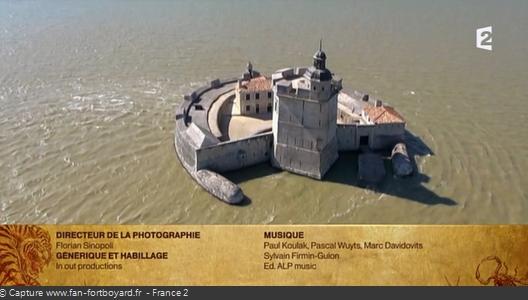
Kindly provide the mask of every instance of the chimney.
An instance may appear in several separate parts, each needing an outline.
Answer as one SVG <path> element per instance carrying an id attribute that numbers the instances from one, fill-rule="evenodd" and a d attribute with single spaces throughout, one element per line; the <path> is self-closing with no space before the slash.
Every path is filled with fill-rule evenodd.
<path id="1" fill-rule="evenodd" d="M 375 107 L 382 107 L 383 104 L 381 100 L 376 100 L 375 103 Z"/>

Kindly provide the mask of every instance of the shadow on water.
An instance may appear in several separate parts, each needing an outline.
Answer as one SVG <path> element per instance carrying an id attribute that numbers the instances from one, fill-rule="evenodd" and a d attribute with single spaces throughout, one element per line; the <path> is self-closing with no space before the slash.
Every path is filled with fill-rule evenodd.
<path id="1" fill-rule="evenodd" d="M 245 195 L 243 200 L 235 205 L 238 206 L 242 206 L 240 207 L 248 206 L 252 203 L 251 199 Z"/>
<path id="2" fill-rule="evenodd" d="M 234 183 L 237 184 L 247 181 L 268 176 L 282 172 L 274 168 L 268 163 L 264 163 L 238 170 L 221 174 L 225 177 Z M 239 203 L 234 205 L 242 207 L 249 206 L 252 202 L 248 195 L 244 194 L 244 199 Z"/>
<path id="3" fill-rule="evenodd" d="M 272 167 L 270 163 L 264 163 L 245 168 L 240 170 L 232 171 L 222 174 L 224 176 L 236 184 L 238 184 L 255 179 L 273 175 L 282 172 L 282 171 Z"/>
<path id="4" fill-rule="evenodd" d="M 431 180 L 428 175 L 420 173 L 416 163 L 415 157 L 430 156 L 435 154 L 420 138 L 407 131 L 405 132 L 405 141 L 408 153 L 414 168 L 414 172 L 412 176 L 401 178 L 394 176 L 390 159 L 384 159 L 385 165 L 386 175 L 383 181 L 375 185 L 366 185 L 361 182 L 358 177 L 358 152 L 344 152 L 340 153 L 339 158 L 326 175 L 323 181 L 326 181 L 368 189 L 378 193 L 382 193 L 417 202 L 428 205 L 457 205 L 456 201 L 452 199 L 440 196 L 423 185 Z M 283 172 L 272 167 L 271 165 L 267 163 L 224 174 L 225 177 L 237 184 L 247 181 Z M 382 154 L 382 156 L 390 156 L 390 151 Z M 251 202 L 248 197 L 248 202 L 244 201 L 243 207 Z"/>
<path id="5" fill-rule="evenodd" d="M 416 163 L 416 157 L 430 156 L 435 154 L 420 138 L 406 130 L 405 138 L 408 154 L 414 168 L 414 172 L 412 176 L 401 178 L 393 175 L 392 166 L 390 159 L 384 159 L 386 175 L 383 181 L 374 185 L 364 185 L 358 178 L 358 152 L 352 152 L 340 153 L 340 157 L 325 177 L 325 180 L 333 182 L 365 188 L 369 189 L 378 193 L 382 193 L 429 205 L 435 205 L 439 204 L 446 205 L 457 205 L 456 201 L 449 198 L 443 197 L 428 189 L 424 184 L 430 181 L 430 177 L 426 174 L 420 173 Z M 380 154 L 385 157 L 390 157 L 390 152 Z"/>

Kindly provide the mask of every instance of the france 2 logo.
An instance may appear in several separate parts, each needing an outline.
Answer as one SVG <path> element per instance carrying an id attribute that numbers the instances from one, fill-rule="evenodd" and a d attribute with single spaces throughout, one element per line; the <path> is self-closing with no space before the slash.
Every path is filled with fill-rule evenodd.
<path id="1" fill-rule="evenodd" d="M 492 26 L 487 26 L 489 27 L 478 28 L 476 31 L 476 47 L 480 49 L 491 51 L 492 51 Z"/>

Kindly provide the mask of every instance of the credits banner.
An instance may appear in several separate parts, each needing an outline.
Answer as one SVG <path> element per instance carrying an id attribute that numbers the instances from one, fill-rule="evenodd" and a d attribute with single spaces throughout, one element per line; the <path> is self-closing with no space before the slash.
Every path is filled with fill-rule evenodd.
<path id="1" fill-rule="evenodd" d="M 528 225 L 158 225 L 0 225 L 0 285 L 32 285 L 71 286 L 176 285 L 180 286 L 205 285 L 404 285 L 528 285 Z"/>

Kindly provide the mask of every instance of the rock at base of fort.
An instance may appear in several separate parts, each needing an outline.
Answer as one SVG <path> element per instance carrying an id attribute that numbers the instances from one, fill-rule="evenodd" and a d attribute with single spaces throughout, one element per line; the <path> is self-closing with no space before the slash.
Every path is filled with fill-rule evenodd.
<path id="1" fill-rule="evenodd" d="M 411 175 L 413 172 L 413 166 L 407 152 L 406 145 L 403 143 L 399 143 L 395 145 L 392 151 L 391 159 L 392 163 L 393 171 L 396 176 L 402 177 Z"/>

